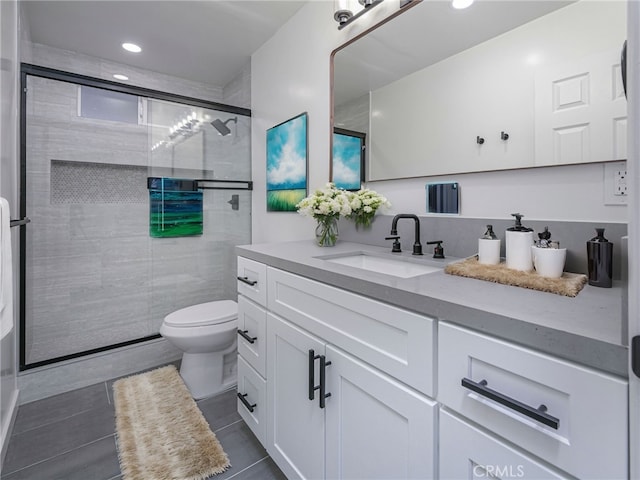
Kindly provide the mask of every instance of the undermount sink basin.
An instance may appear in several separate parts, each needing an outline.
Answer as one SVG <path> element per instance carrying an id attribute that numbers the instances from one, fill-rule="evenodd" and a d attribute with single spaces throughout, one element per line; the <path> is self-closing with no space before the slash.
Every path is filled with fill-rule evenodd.
<path id="1" fill-rule="evenodd" d="M 443 268 L 412 261 L 404 257 L 395 258 L 388 256 L 382 256 L 374 255 L 364 252 L 353 252 L 345 254 L 323 256 L 318 258 L 330 262 L 370 271 L 403 278 L 408 278 L 435 272 L 443 270 Z"/>

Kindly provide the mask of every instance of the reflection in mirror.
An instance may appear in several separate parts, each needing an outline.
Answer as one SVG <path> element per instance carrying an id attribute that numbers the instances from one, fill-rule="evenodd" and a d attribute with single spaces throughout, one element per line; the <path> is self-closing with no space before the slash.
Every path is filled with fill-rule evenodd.
<path id="1" fill-rule="evenodd" d="M 332 166 L 332 180 L 336 187 L 346 190 L 359 190 L 364 177 L 365 147 L 366 137 L 365 133 L 338 128 L 334 128 L 333 139 Z"/>
<path id="2" fill-rule="evenodd" d="M 541 1 L 506 1 L 480 0 L 464 11 L 453 10 L 448 2 L 423 1 L 356 41 L 337 51 L 334 57 L 334 126 L 367 133 L 367 180 L 379 180 L 626 159 L 626 104 L 620 71 L 620 53 L 626 34 L 626 2 L 621 0 Z"/>
<path id="3" fill-rule="evenodd" d="M 426 190 L 427 207 L 426 210 L 428 213 L 447 214 L 459 214 L 460 192 L 459 186 L 457 182 L 445 182 L 441 183 L 429 183 L 425 186 Z"/>

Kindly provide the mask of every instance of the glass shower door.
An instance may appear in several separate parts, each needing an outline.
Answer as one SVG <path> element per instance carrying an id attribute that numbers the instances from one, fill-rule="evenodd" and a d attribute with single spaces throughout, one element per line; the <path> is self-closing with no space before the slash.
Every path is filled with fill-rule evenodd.
<path id="1" fill-rule="evenodd" d="M 23 200 L 31 222 L 26 229 L 23 260 L 26 283 L 21 323 L 21 369 L 28 369 L 157 337 L 164 315 L 190 304 L 235 297 L 235 244 L 250 243 L 250 116 L 217 109 L 190 105 L 97 88 L 39 75 L 26 75 L 26 137 L 23 155 Z M 200 198 L 200 232 L 186 236 L 153 236 L 152 181 L 156 178 L 185 181 L 194 185 L 191 197 Z M 221 136 L 213 121 L 226 122 L 229 132 Z M 163 209 L 171 205 L 159 202 Z"/>

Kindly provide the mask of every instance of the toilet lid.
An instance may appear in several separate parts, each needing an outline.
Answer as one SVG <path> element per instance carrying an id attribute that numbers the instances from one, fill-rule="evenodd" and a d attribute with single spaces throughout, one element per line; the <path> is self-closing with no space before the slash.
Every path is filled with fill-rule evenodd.
<path id="1" fill-rule="evenodd" d="M 218 324 L 234 320 L 237 318 L 238 307 L 236 302 L 231 300 L 223 300 L 193 305 L 173 312 L 165 317 L 164 322 L 168 325 L 180 327 L 199 326 Z"/>

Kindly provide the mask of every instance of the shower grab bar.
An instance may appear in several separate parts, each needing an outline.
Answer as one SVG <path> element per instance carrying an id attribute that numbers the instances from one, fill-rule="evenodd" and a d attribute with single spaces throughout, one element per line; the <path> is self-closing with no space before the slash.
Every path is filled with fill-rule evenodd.
<path id="1" fill-rule="evenodd" d="M 198 184 L 198 188 L 204 190 L 253 190 L 253 181 L 235 180 L 206 179 L 196 179 L 195 181 L 198 183 L 204 182 L 205 183 L 211 183 L 234 184 L 247 184 L 243 187 L 239 186 L 203 186 Z"/>
<path id="2" fill-rule="evenodd" d="M 18 226 L 25 225 L 31 222 L 30 218 L 26 217 L 25 217 L 21 219 L 11 219 L 10 222 L 10 227 L 14 227 Z"/>

